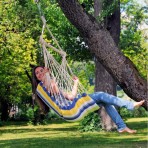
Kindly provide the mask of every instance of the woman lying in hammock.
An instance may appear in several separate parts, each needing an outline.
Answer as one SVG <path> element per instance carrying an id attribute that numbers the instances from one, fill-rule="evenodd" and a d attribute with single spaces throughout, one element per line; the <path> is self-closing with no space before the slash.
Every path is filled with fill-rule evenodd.
<path id="1" fill-rule="evenodd" d="M 49 75 L 49 71 L 48 69 L 41 66 L 38 66 L 34 68 L 34 72 L 35 76 L 39 83 L 37 89 L 37 93 L 38 95 L 44 102 L 64 119 L 67 120 L 71 120 L 76 118 L 70 118 L 73 114 L 70 113 L 75 111 L 75 110 L 80 108 L 80 106 L 81 100 L 80 102 L 81 98 L 74 98 L 76 97 L 78 84 L 79 81 L 77 77 L 74 77 L 73 82 L 74 80 L 74 85 L 71 93 L 62 92 L 57 86 L 56 82 L 52 79 L 47 83 L 45 76 L 47 72 Z M 96 92 L 94 93 L 89 95 L 89 97 L 82 96 L 82 98 L 83 101 L 89 101 L 89 103 L 84 102 L 83 108 L 82 107 L 80 110 L 84 109 L 83 110 L 83 114 L 87 109 L 88 112 L 87 105 L 92 105 L 91 108 L 95 106 L 96 108 L 96 106 L 99 107 L 94 109 L 98 109 L 100 107 L 98 106 L 103 106 L 106 110 L 108 114 L 117 126 L 119 134 L 120 133 L 126 132 L 131 133 L 136 133 L 136 130 L 131 130 L 133 129 L 128 128 L 115 108 L 113 105 L 120 107 L 125 107 L 129 110 L 134 110 L 135 107 L 140 107 L 144 102 L 144 100 L 143 100 L 139 102 L 134 102 L 126 100 L 121 99 L 115 96 L 111 95 L 107 93 L 101 92 Z M 73 104 L 67 108 L 61 108 L 54 102 L 56 102 L 56 98 L 54 97 L 53 99 L 52 94 L 59 94 L 61 93 L 67 99 L 72 101 Z M 78 117 L 78 114 L 73 116 L 77 117 L 76 116 Z M 79 113 L 79 116 L 81 116 L 81 113 Z M 93 101 L 93 105 L 91 104 Z"/>

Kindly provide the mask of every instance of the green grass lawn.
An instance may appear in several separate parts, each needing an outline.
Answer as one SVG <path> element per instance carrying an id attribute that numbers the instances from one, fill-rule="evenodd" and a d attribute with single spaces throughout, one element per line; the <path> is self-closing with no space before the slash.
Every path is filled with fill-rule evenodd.
<path id="1" fill-rule="evenodd" d="M 126 133 L 120 134 L 117 132 L 103 132 L 105 131 L 97 132 L 90 132 L 82 133 L 78 131 L 78 128 L 79 124 L 77 123 L 70 123 L 62 121 L 58 121 L 49 123 L 48 125 L 28 126 L 27 124 L 23 123 L 22 122 L 19 126 L 15 123 L 10 123 L 7 125 L 0 127 L 0 148 L 146 148 L 148 147 L 147 142 L 148 137 L 147 122 L 147 118 L 132 118 L 126 121 L 126 122 L 130 128 L 132 128 L 137 130 L 139 131 L 135 134 L 128 134 Z"/>

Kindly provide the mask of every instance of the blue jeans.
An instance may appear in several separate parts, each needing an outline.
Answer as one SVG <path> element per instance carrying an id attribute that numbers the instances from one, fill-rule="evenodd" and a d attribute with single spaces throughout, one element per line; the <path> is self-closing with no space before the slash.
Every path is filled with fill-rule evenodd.
<path id="1" fill-rule="evenodd" d="M 134 109 L 134 105 L 133 102 L 127 100 L 121 99 L 115 96 L 111 95 L 107 93 L 101 92 L 96 92 L 94 93 L 89 95 L 96 103 L 97 104 L 100 106 L 105 106 L 103 107 L 107 110 L 106 111 L 111 118 L 117 126 L 118 130 L 118 131 L 123 130 L 126 126 L 126 125 L 117 111 L 114 106 L 125 107 L 129 110 L 133 110 Z"/>

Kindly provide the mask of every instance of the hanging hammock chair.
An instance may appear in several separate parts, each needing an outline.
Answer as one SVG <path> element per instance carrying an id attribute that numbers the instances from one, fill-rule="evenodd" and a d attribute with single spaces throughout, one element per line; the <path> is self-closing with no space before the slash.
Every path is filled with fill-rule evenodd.
<path id="1" fill-rule="evenodd" d="M 42 32 L 41 36 L 39 41 L 42 47 L 45 66 L 46 67 L 50 69 L 50 75 L 48 72 L 46 75 L 46 81 L 50 81 L 48 83 L 54 79 L 59 89 L 60 90 L 64 92 L 71 92 L 74 84 L 72 77 L 73 75 L 72 71 L 67 62 L 66 57 L 66 53 L 62 50 L 57 41 L 50 30 L 47 24 L 44 16 L 40 16 L 43 23 Z M 51 93 L 47 88 L 43 86 L 43 82 L 40 82 L 38 85 L 36 90 L 37 94 L 46 105 L 50 108 L 58 115 L 65 120 L 73 122 L 75 121 L 79 121 L 91 112 L 95 111 L 99 109 L 99 107 L 92 98 L 88 96 L 85 92 L 86 92 L 82 85 L 79 82 L 78 87 L 78 89 L 76 98 L 72 101 L 65 98 L 62 94 L 63 93 L 55 94 Z M 44 32 L 45 28 L 48 31 L 54 42 L 56 46 L 56 47 L 45 41 L 43 37 Z M 60 58 L 57 60 L 54 56 L 53 51 L 59 54 Z M 50 91 L 52 88 L 51 86 Z"/>

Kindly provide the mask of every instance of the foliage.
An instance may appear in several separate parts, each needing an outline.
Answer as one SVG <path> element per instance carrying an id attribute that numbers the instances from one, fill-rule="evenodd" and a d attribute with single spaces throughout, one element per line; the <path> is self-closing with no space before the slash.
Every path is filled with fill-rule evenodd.
<path id="1" fill-rule="evenodd" d="M 100 120 L 101 122 L 100 116 L 99 118 L 98 113 L 92 112 L 94 113 L 91 113 L 84 118 L 80 123 L 80 125 L 79 129 L 81 132 L 96 131 L 100 131 L 101 129 L 101 125 Z"/>
<path id="2" fill-rule="evenodd" d="M 26 74 L 27 70 L 30 74 L 30 64 L 36 64 L 38 51 L 35 49 L 39 46 L 36 45 L 36 40 L 38 40 L 38 37 L 40 33 L 39 23 L 38 18 L 36 5 L 34 5 L 31 1 L 23 0 L 25 1 L 18 0 L 14 1 L 16 0 L 9 1 L 11 0 L 8 0 L 4 1 L 0 1 L 0 14 L 1 12 L 0 18 L 1 22 L 0 27 L 0 63 L 1 67 L 0 72 L 0 83 L 2 90 L 1 88 L 0 96 L 1 100 L 0 101 L 0 105 L 2 104 L 2 100 L 6 100 L 8 104 L 13 104 L 18 105 L 19 109 L 20 108 L 20 104 L 30 104 L 31 102 L 31 94 L 32 96 L 31 89 L 32 89 L 31 84 Z"/>
<path id="3" fill-rule="evenodd" d="M 27 104 L 23 104 L 18 107 L 20 107 L 19 111 L 13 118 L 12 120 L 11 118 L 8 120 L 17 121 L 27 121 L 27 124 L 30 125 L 44 125 L 49 123 L 49 121 L 54 120 L 59 120 L 59 116 L 55 114 L 52 110 L 46 114 L 40 114 L 39 107 L 37 105 L 33 105 L 35 106 L 33 107 L 28 104 L 26 105 Z"/>
<path id="4" fill-rule="evenodd" d="M 49 124 L 51 120 L 52 121 L 57 121 L 61 120 L 59 116 L 52 110 L 50 110 L 44 117 L 44 118 L 40 123 L 40 124 L 45 125 Z"/>
<path id="5" fill-rule="evenodd" d="M 84 41 L 74 26 L 70 24 L 70 23 L 64 15 L 60 8 L 59 8 L 57 3 L 52 2 L 54 1 L 49 2 L 51 1 L 42 0 L 40 4 L 41 12 L 45 17 L 47 21 L 47 24 L 54 36 L 57 40 L 62 49 L 67 52 L 67 58 L 70 62 L 71 60 L 78 61 L 88 61 L 91 57 L 92 59 L 92 54 L 90 54 L 90 53 L 87 46 L 86 46 Z M 56 46 L 54 42 L 48 32 L 45 29 L 44 33 L 44 37 L 49 40 L 51 40 L 51 45 L 52 43 L 55 47 Z"/>
<path id="6" fill-rule="evenodd" d="M 31 86 L 29 80 L 26 75 L 25 71 L 28 70 L 30 71 L 29 64 L 34 64 L 36 60 L 36 51 L 34 48 L 35 44 L 35 40 L 31 37 L 33 33 L 33 31 L 31 30 L 33 22 L 31 10 L 32 8 L 26 5 L 27 5 L 24 0 L 22 5 L 24 6 L 20 5 L 21 1 L 12 1 L 6 0 L 8 1 L 3 1 L 0 6 L 1 8 L 1 12 L 2 14 L 0 18 L 1 22 L 2 22 L 0 26 L 0 49 L 1 47 L 0 54 L 0 63 L 1 67 L 0 72 L 0 80 L 1 88 L 0 96 L 1 98 L 6 100 L 11 103 L 16 103 L 20 102 L 23 97 L 26 101 L 27 100 L 31 94 Z"/>
<path id="7" fill-rule="evenodd" d="M 94 13 L 94 0 L 79 0 L 79 2 L 83 8 L 83 10 L 84 8 L 87 13 L 88 11 L 88 13 L 93 15 Z"/>
<path id="8" fill-rule="evenodd" d="M 13 120 L 20 121 L 28 121 L 33 122 L 33 121 L 35 117 L 35 112 L 37 112 L 38 108 L 36 105 L 34 108 L 28 104 L 26 105 L 27 104 L 23 104 L 18 107 L 20 107 L 19 110 L 13 118 Z"/>
<path id="9" fill-rule="evenodd" d="M 94 80 L 95 76 L 94 75 L 95 67 L 94 62 L 90 62 L 92 61 L 88 62 L 73 62 L 69 64 L 72 65 L 72 70 L 76 76 L 79 76 L 77 77 L 81 80 L 80 81 L 84 87 L 87 91 L 87 93 L 93 93 L 94 91 Z"/>
<path id="10" fill-rule="evenodd" d="M 47 124 L 50 119 L 51 121 L 51 118 L 55 118 L 55 115 L 50 115 L 50 114 L 54 114 L 50 112 L 50 113 L 46 115 L 42 114 L 40 114 L 39 107 L 36 105 L 33 107 L 28 104 L 27 106 L 24 106 L 24 103 L 20 108 L 18 113 L 14 116 L 13 121 L 27 121 L 27 124 L 30 125 L 34 125 Z M 10 119 L 11 121 L 11 118 Z"/>
<path id="11" fill-rule="evenodd" d="M 121 117 L 125 119 L 126 118 L 132 117 L 130 118 L 135 117 L 147 117 L 148 116 L 148 112 L 142 107 L 139 108 L 132 111 L 130 111 L 125 108 L 121 108 L 119 112 L 120 112 L 120 115 L 123 116 Z"/>
<path id="12" fill-rule="evenodd" d="M 109 2 L 108 0 L 103 0 L 102 5 L 102 9 L 100 14 L 97 18 L 98 22 L 101 22 L 105 21 L 106 18 L 108 18 L 114 14 L 115 10 L 117 10 L 118 6 L 119 8 L 118 1 L 119 0 L 115 0 L 110 3 Z"/>
<path id="13" fill-rule="evenodd" d="M 122 12 L 122 23 L 121 25 L 122 27 L 120 39 L 120 47 L 125 55 L 126 56 L 133 61 L 133 62 L 136 66 L 143 77 L 146 78 L 147 72 L 146 73 L 147 57 L 147 53 L 148 47 L 146 42 L 147 38 L 143 36 L 144 34 L 142 30 L 143 29 L 139 29 L 140 26 L 144 24 L 143 23 L 146 19 L 147 16 L 146 15 L 144 12 L 143 8 L 139 7 L 140 6 L 135 3 L 132 3 L 132 1 L 127 1 L 129 2 L 124 2 L 121 4 Z"/>

